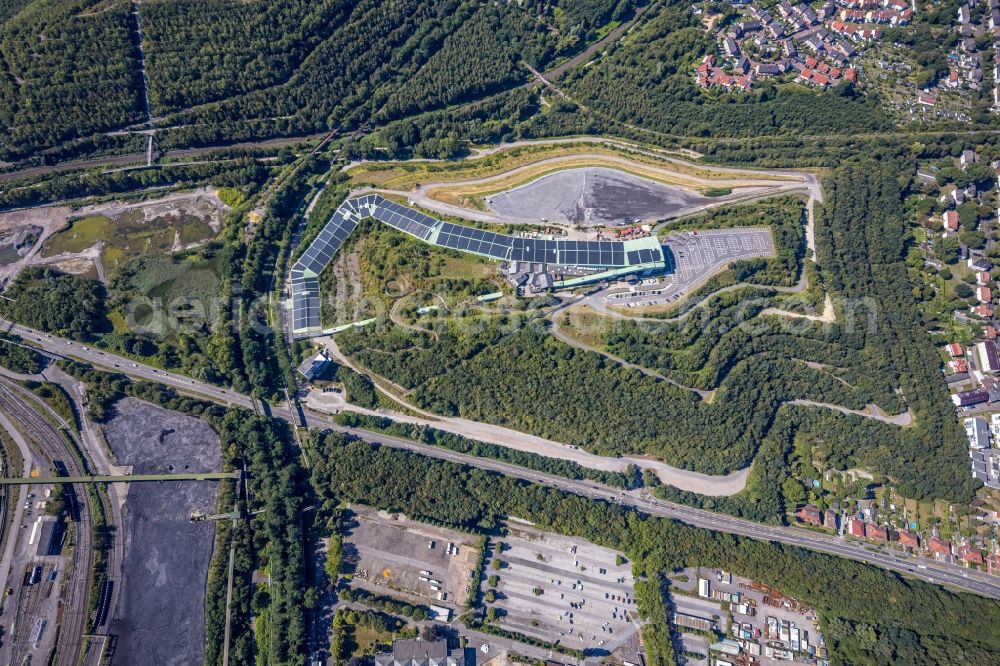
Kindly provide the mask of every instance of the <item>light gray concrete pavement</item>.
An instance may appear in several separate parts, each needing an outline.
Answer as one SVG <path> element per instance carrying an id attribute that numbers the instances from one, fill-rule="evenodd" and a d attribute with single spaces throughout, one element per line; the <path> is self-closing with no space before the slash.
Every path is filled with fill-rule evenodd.
<path id="1" fill-rule="evenodd" d="M 649 514 L 674 519 L 695 527 L 737 534 L 766 541 L 774 541 L 864 562 L 916 578 L 1000 600 L 1000 578 L 960 566 L 908 555 L 902 552 L 882 552 L 873 545 L 845 540 L 837 536 L 798 528 L 765 525 L 726 515 L 655 499 L 643 491 L 624 492 L 598 483 L 570 479 L 542 473 L 494 460 L 458 453 L 445 449 L 359 429 L 342 427 L 330 418 L 310 416 L 308 426 L 348 433 L 366 441 L 415 452 L 425 456 L 454 462 L 541 484 L 592 499 L 619 503 Z M 78 343 L 45 334 L 23 326 L 8 324 L 9 332 L 31 341 L 44 350 L 63 356 L 71 356 L 103 368 L 116 370 L 133 377 L 170 385 L 185 393 L 223 403 L 253 408 L 254 398 L 160 370 L 99 350 L 87 349 Z M 284 405 L 270 409 L 275 417 L 297 423 L 298 417 Z"/>
<path id="2" fill-rule="evenodd" d="M 107 451 L 87 415 L 88 398 L 85 385 L 69 375 L 57 366 L 51 365 L 42 372 L 43 378 L 60 386 L 67 392 L 79 416 L 80 422 L 80 443 L 96 474 L 119 475 L 126 473 L 126 468 L 115 465 L 111 460 Z M 112 581 L 123 581 L 124 545 L 124 524 L 122 510 L 128 491 L 128 483 L 110 483 L 105 485 L 111 514 L 108 518 L 108 525 L 115 529 L 111 550 L 108 554 L 107 561 L 108 578 Z M 111 594 L 108 600 L 106 616 L 109 621 L 115 614 L 122 588 L 121 584 L 113 584 L 111 588 Z"/>
<path id="3" fill-rule="evenodd" d="M 0 560 L 0 584 L 4 589 L 14 586 L 7 583 L 15 545 L 19 537 L 23 516 L 23 509 L 30 486 L 22 486 L 17 489 L 18 495 L 13 514 L 10 521 L 10 531 L 5 536 L 5 545 L 2 560 Z M 33 459 L 32 453 L 23 437 L 6 416 L 0 411 L 0 426 L 16 444 L 24 461 L 23 466 L 23 473 L 25 477 L 29 476 Z M 15 488 L 8 488 L 6 492 L 15 492 Z M 13 598 L 10 603 L 17 602 Z"/>

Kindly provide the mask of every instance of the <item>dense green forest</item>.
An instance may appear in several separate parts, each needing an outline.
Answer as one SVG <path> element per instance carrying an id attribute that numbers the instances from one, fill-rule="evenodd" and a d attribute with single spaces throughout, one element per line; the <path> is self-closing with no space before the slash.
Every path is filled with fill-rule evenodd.
<path id="1" fill-rule="evenodd" d="M 143 120 L 141 76 L 130 32 L 129 4 L 125 2 L 99 2 L 95 0 L 33 0 L 18 12 L 5 8 L 11 15 L 0 27 L 0 154 L 15 157 L 71 139 Z"/>
<path id="2" fill-rule="evenodd" d="M 901 258 L 904 233 L 899 175 L 913 169 L 886 156 L 881 165 L 848 162 L 824 181 L 829 191 L 817 239 L 822 278 L 837 304 L 838 322 L 830 324 L 758 316 L 766 306 L 782 304 L 780 295 L 765 290 L 737 290 L 713 296 L 679 321 L 612 323 L 604 341 L 609 351 L 689 386 L 716 392 L 710 404 L 701 403 L 695 394 L 554 340 L 536 319 L 474 318 L 449 322 L 426 334 L 394 327 L 374 332 L 347 332 L 337 337 L 342 350 L 369 370 L 412 390 L 411 397 L 421 408 L 515 428 L 608 455 L 645 452 L 682 467 L 720 474 L 745 466 L 763 449 L 773 427 L 778 429 L 765 451 L 780 471 L 793 433 L 800 430 L 831 468 L 865 466 L 889 477 L 907 497 L 969 498 L 971 490 L 961 442 L 939 372 L 939 363 L 923 332 L 912 297 L 900 298 L 898 289 L 876 288 L 869 274 L 905 276 Z M 759 519 L 779 520 L 784 507 L 780 476 L 759 464 L 744 498 L 698 501 Z M 801 259 L 801 209 L 779 201 L 771 213 L 778 238 L 797 250 L 760 267 L 766 280 L 789 284 Z M 817 408 L 780 408 L 784 402 L 803 398 L 858 409 L 873 401 L 891 415 L 911 409 L 918 427 L 902 428 Z M 860 224 L 859 210 L 880 211 L 871 232 L 847 231 L 844 225 Z M 701 220 L 711 226 L 751 219 L 725 210 Z M 896 335 L 911 341 L 904 348 L 892 342 Z M 746 213 L 766 220 L 762 209 Z"/>
<path id="3" fill-rule="evenodd" d="M 770 584 L 816 608 L 833 664 L 930 664 L 989 661 L 1000 649 L 996 633 L 981 630 L 1000 621 L 1000 604 L 972 594 L 956 594 L 864 564 L 786 546 L 693 528 L 666 519 L 654 518 L 614 504 L 589 500 L 544 487 L 409 453 L 370 445 L 330 433 L 312 439 L 320 454 L 311 475 L 319 497 L 361 503 L 431 521 L 490 532 L 500 529 L 500 521 L 510 515 L 529 520 L 542 528 L 569 534 L 624 552 L 633 563 L 634 574 L 654 580 L 681 567 L 697 565 L 715 567 Z M 662 611 L 663 603 L 650 603 L 650 588 L 637 597 L 644 617 Z M 666 623 L 654 623 L 655 640 L 647 640 L 647 647 L 669 644 Z"/>
<path id="4" fill-rule="evenodd" d="M 951 497 L 965 492 L 971 482 L 968 475 L 966 445 L 940 372 L 940 358 L 930 343 L 915 302 L 904 259 L 908 235 L 903 199 L 914 171 L 912 164 L 882 155 L 880 159 L 856 158 L 836 170 L 824 182 L 823 224 L 817 225 L 817 248 L 825 285 L 834 293 L 854 303 L 867 299 L 876 313 L 876 326 L 858 325 L 854 335 L 863 335 L 872 375 L 894 377 L 916 417 L 915 427 L 906 430 L 899 450 L 884 450 L 879 454 L 892 476 L 903 475 L 905 467 L 916 467 L 918 474 L 910 476 L 915 487 L 906 483 L 904 494 L 912 496 L 935 488 L 939 496 Z"/>
<path id="5" fill-rule="evenodd" d="M 43 357 L 23 343 L 21 337 L 4 334 L 0 334 L 0 365 L 14 372 L 24 374 L 37 374 L 44 368 L 45 364 Z"/>
<path id="6" fill-rule="evenodd" d="M 45 268 L 32 267 L 21 272 L 8 292 L 9 298 L 2 307 L 7 316 L 30 327 L 80 340 L 91 340 L 107 329 L 108 324 L 105 311 L 104 290 L 98 283 Z"/>
<path id="7" fill-rule="evenodd" d="M 748 465 L 780 402 L 804 396 L 860 409 L 866 398 L 825 374 L 777 357 L 752 356 L 738 365 L 724 378 L 719 396 L 710 404 L 700 404 L 696 394 L 610 362 L 596 354 L 571 347 L 554 339 L 535 323 L 511 333 L 503 322 L 495 320 L 447 326 L 436 332 L 437 338 L 398 328 L 380 332 L 347 332 L 337 337 L 340 348 L 370 370 L 414 390 L 413 398 L 421 408 L 519 429 L 606 455 L 645 453 L 655 455 L 672 464 L 713 473 L 727 472 Z"/>
<path id="8" fill-rule="evenodd" d="M 337 0 L 284 0 L 277 2 L 232 2 L 228 0 L 175 0 L 168 2 L 147 3 L 141 10 L 144 33 L 148 43 L 146 50 L 152 110 L 157 115 L 231 97 L 273 85 L 287 79 L 313 50 L 334 32 L 350 11 L 348 4 Z"/>
<path id="9" fill-rule="evenodd" d="M 876 385 L 899 386 L 915 418 L 915 426 L 901 429 L 858 417 L 844 417 L 798 407 L 783 407 L 763 443 L 746 492 L 732 498 L 706 498 L 663 487 L 657 490 L 661 495 L 759 519 L 782 509 L 774 499 L 794 490 L 801 499 L 808 489 L 781 484 L 790 473 L 786 456 L 796 436 L 808 444 L 813 458 L 839 470 L 858 465 L 881 472 L 899 483 L 899 490 L 906 496 L 969 498 L 972 482 L 967 472 L 966 442 L 960 431 L 940 373 L 940 360 L 928 339 L 908 281 L 904 262 L 906 233 L 902 202 L 913 167 L 881 154 L 879 162 L 857 158 L 844 164 L 823 181 L 826 201 L 817 230 L 817 247 L 824 281 L 843 304 L 868 303 L 857 311 L 860 320 L 851 332 L 843 320 L 831 329 L 833 344 L 828 350 L 843 350 L 834 358 L 840 377 L 854 385 L 863 384 L 866 376 Z M 780 350 L 781 338 L 770 338 L 768 343 Z M 838 317 L 847 317 L 848 308 L 841 308 Z"/>
<path id="10" fill-rule="evenodd" d="M 779 165 L 830 160 L 831 153 L 813 142 L 857 148 L 861 133 L 894 129 L 878 98 L 844 87 L 821 93 L 792 84 L 760 83 L 748 94 L 700 91 L 692 82 L 689 68 L 716 45 L 684 2 L 658 2 L 643 16 L 638 28 L 586 66 L 571 69 L 558 83 L 571 97 L 539 103 L 537 94 L 517 87 L 530 79 L 522 60 L 542 70 L 579 51 L 605 33 L 608 27 L 631 17 L 638 2 L 631 0 L 536 0 L 514 3 L 479 3 L 468 0 L 395 0 L 391 2 L 182 0 L 144 3 L 140 10 L 151 102 L 158 126 L 156 146 L 164 149 L 317 133 L 366 125 L 376 131 L 356 149 L 372 157 L 450 157 L 468 151 L 468 143 L 586 133 L 613 134 L 670 145 L 695 142 L 697 150 L 727 161 L 763 160 Z M 136 136 L 103 134 L 144 120 L 137 34 L 125 0 L 22 0 L 6 3 L 0 16 L 0 118 L 9 129 L 0 135 L 0 157 L 66 159 L 78 154 L 142 152 Z M 938 74 L 953 31 L 942 32 L 939 17 L 891 33 L 893 38 L 918 50 L 921 67 Z M 741 144 L 700 143 L 699 137 L 744 139 L 753 152 Z M 764 135 L 802 146 L 797 152 L 761 141 Z M 992 121 L 987 114 L 976 113 L 976 122 Z M 110 50 L 118 56 L 100 60 Z"/>
<path id="11" fill-rule="evenodd" d="M 315 3 L 307 14 L 314 22 L 311 30 L 323 35 L 293 69 L 289 58 L 277 58 L 281 73 L 263 72 L 250 76 L 246 85 L 257 89 L 169 115 L 169 125 L 184 125 L 163 133 L 163 146 L 200 144 L 282 135 L 299 135 L 341 127 L 357 127 L 371 121 L 381 123 L 421 111 L 473 101 L 528 79 L 530 75 L 518 62 L 524 60 L 542 68 L 562 54 L 573 53 L 595 37 L 597 29 L 614 17 L 629 16 L 633 3 L 627 1 L 480 3 L 463 0 L 436 0 L 432 2 L 367 0 L 348 6 L 343 3 Z M 154 46 L 175 55 L 179 66 L 185 49 L 193 47 L 198 60 L 210 55 L 209 64 L 229 66 L 224 52 L 235 49 L 234 59 L 253 57 L 245 54 L 257 38 L 216 43 L 214 33 L 227 34 L 246 30 L 241 14 L 219 13 L 209 22 L 178 12 L 159 24 L 164 30 L 149 37 Z M 270 8 L 275 20 L 297 21 L 295 15 L 278 6 L 295 3 L 281 2 Z M 208 79 L 221 80 L 226 74 L 212 72 Z M 301 28 L 288 26 L 293 33 Z"/>
<path id="12" fill-rule="evenodd" d="M 274 173 L 274 162 L 266 165 L 261 161 L 248 157 L 229 159 L 219 159 L 182 165 L 166 164 L 154 168 L 105 171 L 80 171 L 44 177 L 32 177 L 7 181 L 0 190 L 0 210 L 38 205 L 55 201 L 69 200 L 91 196 L 103 196 L 156 188 L 177 189 L 205 184 L 211 184 L 220 187 L 255 189 Z"/>
<path id="13" fill-rule="evenodd" d="M 471 0 L 365 0 L 361 2 L 286 0 L 189 0 L 141 3 L 138 22 L 126 0 L 26 0 L 6 3 L 0 11 L 0 127 L 0 157 L 18 159 L 45 152 L 62 159 L 78 154 L 121 151 L 103 133 L 146 122 L 141 60 L 144 55 L 152 114 L 164 129 L 157 136 L 157 146 L 162 149 L 307 134 L 384 122 L 452 105 L 474 102 L 514 87 L 531 78 L 522 61 L 541 69 L 595 41 L 603 27 L 632 16 L 635 0 L 533 0 L 515 3 L 482 3 Z"/>

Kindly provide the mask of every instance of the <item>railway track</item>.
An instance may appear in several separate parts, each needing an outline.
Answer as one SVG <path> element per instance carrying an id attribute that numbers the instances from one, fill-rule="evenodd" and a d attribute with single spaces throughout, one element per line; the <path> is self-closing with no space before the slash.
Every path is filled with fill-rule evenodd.
<path id="1" fill-rule="evenodd" d="M 93 545 L 93 518 L 86 497 L 81 497 L 77 488 L 69 486 L 70 512 L 74 528 L 71 561 L 59 606 L 59 618 L 49 622 L 52 631 L 58 623 L 58 636 L 55 649 L 55 657 L 50 663 L 60 666 L 75 666 L 81 649 L 86 619 L 87 598 L 94 556 Z M 86 473 L 70 446 L 56 428 L 19 394 L 20 388 L 0 379 L 0 408 L 14 420 L 23 425 L 56 468 L 59 475 L 81 476 Z M 19 663 L 31 644 L 15 634 L 16 645 L 13 649 L 13 663 Z M 35 620 L 29 616 L 29 626 L 21 628 L 26 632 L 30 632 Z"/>

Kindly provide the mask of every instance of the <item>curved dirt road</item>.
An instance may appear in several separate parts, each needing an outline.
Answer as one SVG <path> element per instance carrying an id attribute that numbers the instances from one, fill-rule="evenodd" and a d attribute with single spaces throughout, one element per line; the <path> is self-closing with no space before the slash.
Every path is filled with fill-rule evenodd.
<path id="1" fill-rule="evenodd" d="M 737 494 L 745 488 L 750 471 L 749 467 L 724 476 L 715 476 L 676 468 L 659 461 L 635 457 L 625 457 L 615 458 L 588 453 L 582 449 L 507 428 L 455 417 L 443 417 L 434 415 L 430 418 L 386 411 L 373 411 L 347 404 L 346 409 L 362 414 L 389 417 L 394 421 L 432 427 L 466 437 L 516 450 L 569 461 L 591 469 L 606 471 L 625 471 L 630 464 L 655 471 L 662 482 L 682 490 L 710 496 L 728 496 Z M 327 413 L 338 411 L 342 404 L 324 394 L 313 392 L 305 397 L 306 406 L 318 412 Z"/>
<path id="2" fill-rule="evenodd" d="M 630 464 L 655 471 L 662 482 L 682 490 L 710 496 L 727 496 L 736 494 L 746 488 L 750 467 L 720 477 L 677 468 L 659 461 L 635 457 L 622 457 L 616 458 L 589 453 L 579 448 L 504 427 L 457 417 L 441 416 L 416 407 L 374 382 L 376 389 L 394 402 L 418 416 L 395 412 L 370 410 L 343 403 L 343 398 L 335 395 L 312 392 L 306 396 L 305 404 L 317 411 L 329 413 L 347 409 L 363 414 L 391 417 L 395 421 L 428 426 L 480 441 L 553 458 L 568 460 L 592 469 L 607 471 L 625 471 Z M 357 372 L 371 374 L 356 366 L 340 352 L 332 340 L 327 345 L 333 357 Z"/>

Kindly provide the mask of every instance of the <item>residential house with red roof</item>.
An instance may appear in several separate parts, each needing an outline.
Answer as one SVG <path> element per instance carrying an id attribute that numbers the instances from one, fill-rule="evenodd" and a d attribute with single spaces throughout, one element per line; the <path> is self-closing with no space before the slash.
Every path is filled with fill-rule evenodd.
<path id="1" fill-rule="evenodd" d="M 981 549 L 968 545 L 964 545 L 958 548 L 958 554 L 960 559 L 968 564 L 972 564 L 982 566 L 984 562 L 982 555 Z"/>
<path id="2" fill-rule="evenodd" d="M 918 535 L 907 530 L 902 530 L 898 532 L 900 545 L 915 550 L 919 549 L 920 543 L 919 535 Z"/>
<path id="3" fill-rule="evenodd" d="M 952 554 L 952 545 L 950 541 L 944 540 L 937 537 L 932 537 L 926 542 L 931 553 L 937 556 L 948 556 Z"/>
<path id="4" fill-rule="evenodd" d="M 871 523 L 865 523 L 865 536 L 870 539 L 885 541 L 888 541 L 888 530 L 883 526 L 876 525 Z"/>
<path id="5" fill-rule="evenodd" d="M 948 362 L 947 366 L 951 374 L 956 374 L 961 373 L 968 372 L 968 366 L 967 362 L 963 359 L 955 359 Z"/>
<path id="6" fill-rule="evenodd" d="M 794 515 L 801 521 L 817 526 L 822 524 L 822 518 L 820 510 L 816 507 L 812 505 L 806 505 L 798 510 Z"/>
<path id="7" fill-rule="evenodd" d="M 972 309 L 973 313 L 981 317 L 987 318 L 991 318 L 994 314 L 994 308 L 987 304 L 981 304 Z"/>

